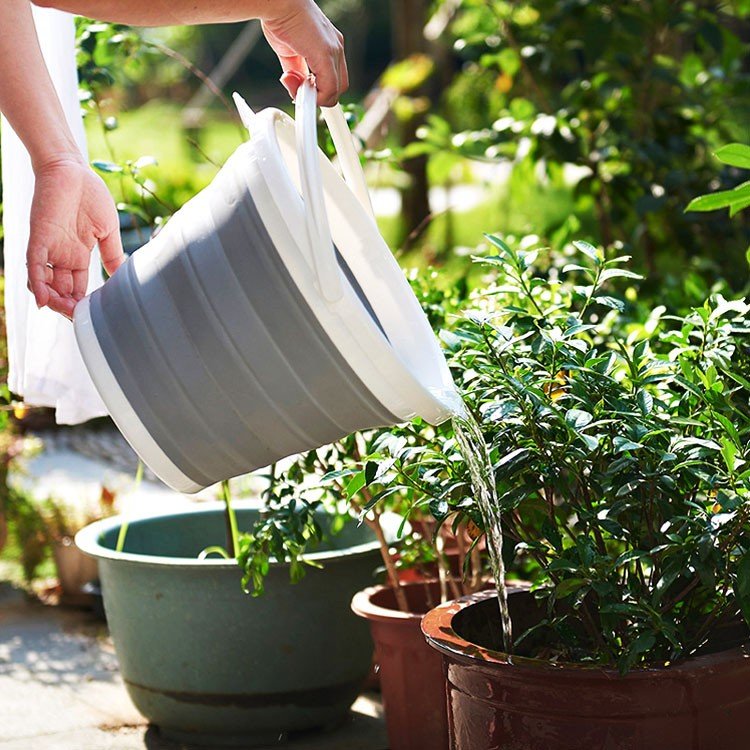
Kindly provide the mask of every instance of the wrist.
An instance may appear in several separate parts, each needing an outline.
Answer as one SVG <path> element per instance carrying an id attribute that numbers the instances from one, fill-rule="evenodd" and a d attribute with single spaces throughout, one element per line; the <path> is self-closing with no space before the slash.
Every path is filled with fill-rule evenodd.
<path id="1" fill-rule="evenodd" d="M 309 0 L 266 0 L 263 7 L 259 13 L 258 17 L 263 23 L 274 22 L 288 18 L 298 13 L 308 4 Z"/>
<path id="2" fill-rule="evenodd" d="M 36 173 L 60 165 L 77 164 L 87 166 L 87 162 L 78 147 L 73 140 L 62 139 L 58 141 L 29 147 L 29 151 L 33 170 Z"/>

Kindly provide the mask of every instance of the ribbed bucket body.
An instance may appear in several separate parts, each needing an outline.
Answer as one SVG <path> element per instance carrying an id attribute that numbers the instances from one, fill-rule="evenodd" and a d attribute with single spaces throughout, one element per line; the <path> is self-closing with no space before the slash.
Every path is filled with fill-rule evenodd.
<path id="1" fill-rule="evenodd" d="M 138 420 L 173 465 L 195 485 L 202 486 L 267 465 L 280 458 L 322 445 L 361 429 L 395 423 L 400 420 L 380 404 L 340 354 L 299 291 L 271 239 L 244 177 L 252 152 L 247 143 L 234 154 L 211 185 L 182 208 L 155 239 L 135 254 L 89 301 L 91 327 L 111 373 Z M 344 277 L 376 324 L 375 315 L 340 255 L 338 256 Z"/>

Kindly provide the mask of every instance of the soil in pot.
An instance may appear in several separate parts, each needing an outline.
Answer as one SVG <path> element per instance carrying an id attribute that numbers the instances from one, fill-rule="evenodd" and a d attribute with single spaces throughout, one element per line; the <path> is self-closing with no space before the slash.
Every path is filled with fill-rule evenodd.
<path id="1" fill-rule="evenodd" d="M 748 750 L 746 719 L 750 706 L 750 648 L 736 643 L 737 631 L 713 644 L 711 651 L 665 668 L 639 669 L 622 676 L 614 671 L 578 664 L 555 663 L 521 656 L 509 657 L 497 649 L 500 628 L 497 604 L 492 593 L 486 592 L 438 607 L 423 618 L 422 627 L 429 643 L 442 654 L 446 668 L 449 728 L 453 750 L 695 750 Z M 540 616 L 531 594 L 513 591 L 510 596 L 511 616 L 520 633 Z M 740 630 L 741 639 L 747 638 L 747 630 Z"/>

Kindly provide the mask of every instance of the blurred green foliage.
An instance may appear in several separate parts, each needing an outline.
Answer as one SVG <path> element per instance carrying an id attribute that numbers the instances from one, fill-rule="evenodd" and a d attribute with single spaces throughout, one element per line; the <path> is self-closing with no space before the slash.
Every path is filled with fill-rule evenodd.
<path id="1" fill-rule="evenodd" d="M 218 120 L 198 144 L 183 129 L 178 105 L 165 103 L 160 97 L 132 110 L 126 108 L 128 95 L 139 82 L 146 80 L 163 94 L 172 86 L 187 79 L 198 80 L 193 64 L 170 47 L 169 43 L 179 43 L 183 35 L 178 27 L 154 36 L 155 32 L 143 32 L 117 24 L 106 24 L 79 18 L 77 22 L 77 51 L 82 111 L 86 122 L 92 166 L 104 177 L 117 201 L 119 210 L 137 218 L 147 225 L 153 225 L 171 214 L 211 181 L 219 166 L 243 140 L 243 130 L 227 117 Z"/>
<path id="2" fill-rule="evenodd" d="M 621 3 L 592 0 L 530 0 L 522 3 L 499 0 L 461 0 L 449 26 L 453 48 L 462 64 L 419 137 L 401 156 L 452 153 L 480 160 L 512 159 L 516 165 L 534 164 L 538 183 L 566 181 L 562 166 L 569 163 L 583 169 L 574 181 L 578 215 L 593 211 L 595 222 L 590 238 L 607 246 L 617 243 L 653 272 L 679 271 L 693 257 L 709 258 L 738 286 L 748 279 L 744 255 L 750 232 L 747 218 L 732 223 L 725 215 L 684 214 L 684 208 L 692 198 L 709 188 L 732 188 L 741 180 L 737 170 L 728 164 L 717 177 L 711 151 L 734 140 L 747 140 L 747 124 L 750 119 L 750 72 L 747 65 L 748 0 L 722 2 L 655 0 Z"/>

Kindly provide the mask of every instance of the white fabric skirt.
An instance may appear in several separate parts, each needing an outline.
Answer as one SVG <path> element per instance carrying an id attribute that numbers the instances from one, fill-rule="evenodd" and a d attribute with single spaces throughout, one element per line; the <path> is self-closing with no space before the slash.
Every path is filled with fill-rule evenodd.
<path id="1" fill-rule="evenodd" d="M 9 354 L 9 389 L 30 405 L 55 408 L 57 423 L 73 425 L 108 413 L 87 372 L 77 347 L 71 322 L 47 309 L 37 309 L 33 295 L 28 291 L 25 255 L 29 236 L 29 219 L 34 183 L 29 157 L 23 145 L 7 122 L 2 120 L 2 175 L 4 210 L 5 305 Z M 83 154 L 87 153 L 78 95 L 78 82 L 75 61 L 75 43 L 74 20 L 71 15 L 54 10 L 34 7 L 34 17 L 42 51 L 70 127 Z M 88 293 L 104 283 L 98 250 L 94 249 L 91 257 Z"/>

